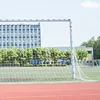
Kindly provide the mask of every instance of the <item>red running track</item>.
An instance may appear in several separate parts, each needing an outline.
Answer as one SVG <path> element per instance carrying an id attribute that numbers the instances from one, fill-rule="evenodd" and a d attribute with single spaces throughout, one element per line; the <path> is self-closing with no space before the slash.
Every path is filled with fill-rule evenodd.
<path id="1" fill-rule="evenodd" d="M 100 100 L 100 82 L 96 82 L 92 83 L 76 83 L 60 84 L 1 84 L 0 87 L 0 100 Z"/>

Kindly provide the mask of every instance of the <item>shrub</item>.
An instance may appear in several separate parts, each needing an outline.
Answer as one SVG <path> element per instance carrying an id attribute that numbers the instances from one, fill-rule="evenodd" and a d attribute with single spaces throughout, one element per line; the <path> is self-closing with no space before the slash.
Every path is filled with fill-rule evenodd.
<path id="1" fill-rule="evenodd" d="M 66 66 L 66 64 L 61 64 L 61 66 Z"/>
<path id="2" fill-rule="evenodd" d="M 14 66 L 20 66 L 20 63 L 16 61 L 14 64 Z"/>
<path id="3" fill-rule="evenodd" d="M 34 65 L 30 64 L 25 64 L 24 67 L 32 67 Z"/>
<path id="4" fill-rule="evenodd" d="M 54 65 L 52 64 L 48 64 L 49 65 L 46 65 L 50 67 Z"/>

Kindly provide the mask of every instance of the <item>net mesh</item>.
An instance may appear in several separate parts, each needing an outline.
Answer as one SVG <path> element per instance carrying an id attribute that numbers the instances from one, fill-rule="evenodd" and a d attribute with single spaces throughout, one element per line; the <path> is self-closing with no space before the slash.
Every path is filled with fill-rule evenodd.
<path id="1" fill-rule="evenodd" d="M 67 65 L 61 66 L 63 65 L 58 66 L 52 65 L 54 66 L 47 66 L 49 65 L 43 66 L 38 66 L 40 65 L 34 66 L 23 66 L 24 64 L 18 66 L 11 62 L 9 64 L 4 62 L 1 62 L 0 67 L 0 83 L 58 83 L 71 82 L 86 81 L 91 80 L 87 76 L 82 69 L 86 69 L 85 70 L 87 69 L 82 66 L 78 66 L 80 65 L 78 64 L 76 54 L 75 55 L 75 79 L 72 78 L 72 69 L 71 65 Z"/>

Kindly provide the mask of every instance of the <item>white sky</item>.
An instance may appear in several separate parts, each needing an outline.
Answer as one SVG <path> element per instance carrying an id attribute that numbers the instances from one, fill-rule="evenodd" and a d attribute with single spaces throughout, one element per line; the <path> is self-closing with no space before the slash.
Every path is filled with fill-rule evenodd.
<path id="1" fill-rule="evenodd" d="M 0 19 L 67 19 L 71 18 L 73 23 L 73 36 L 74 46 L 79 46 L 83 41 L 87 41 L 88 40 L 93 36 L 95 36 L 96 39 L 100 34 L 100 0 L 0 0 Z M 50 47 L 55 46 L 69 46 L 70 41 L 69 38 L 69 31 L 68 24 L 66 23 L 56 24 L 58 23 L 41 23 L 42 35 L 42 46 Z"/>

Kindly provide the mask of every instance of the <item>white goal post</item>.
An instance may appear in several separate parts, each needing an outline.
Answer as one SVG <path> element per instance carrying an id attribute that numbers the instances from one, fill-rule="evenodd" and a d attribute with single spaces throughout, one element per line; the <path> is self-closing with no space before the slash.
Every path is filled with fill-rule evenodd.
<path id="1" fill-rule="evenodd" d="M 51 19 L 53 20 L 49 19 L 40 19 L 32 20 L 34 19 L 26 20 L 27 19 L 22 20 L 18 19 L 19 20 L 13 20 L 15 19 L 10 20 L 6 19 L 7 20 L 0 20 L 0 22 L 40 22 L 38 23 L 43 22 L 65 22 L 69 23 L 70 35 L 70 44 L 71 54 L 71 58 L 72 72 L 72 77 L 74 80 L 75 76 L 75 70 L 74 57 L 73 43 L 72 34 L 72 23 L 71 19 Z"/>

